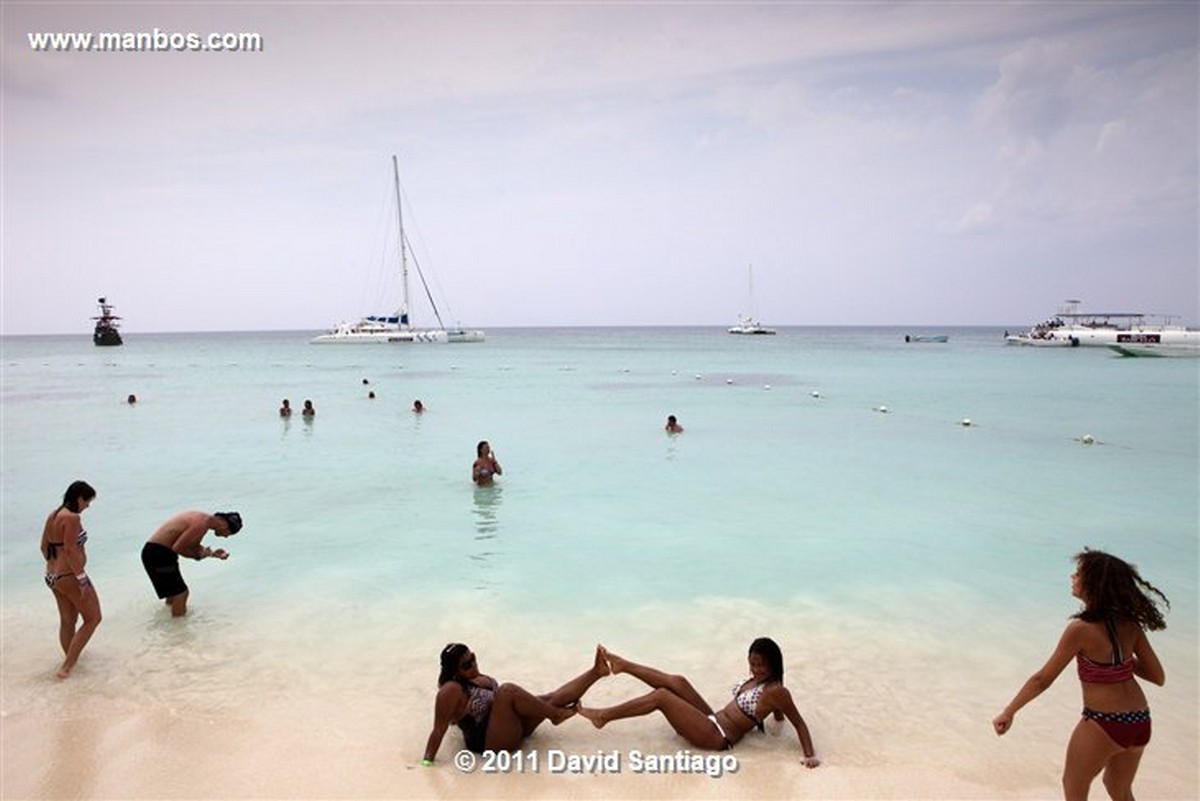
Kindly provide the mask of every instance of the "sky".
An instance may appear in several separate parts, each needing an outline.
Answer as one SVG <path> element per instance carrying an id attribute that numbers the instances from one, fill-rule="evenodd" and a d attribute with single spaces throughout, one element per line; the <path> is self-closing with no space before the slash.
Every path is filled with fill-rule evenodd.
<path id="1" fill-rule="evenodd" d="M 406 233 L 448 326 L 729 325 L 746 312 L 771 325 L 1031 325 L 1076 297 L 1085 311 L 1139 311 L 1200 323 L 1198 204 L 1200 4 L 1192 2 L 687 3 L 32 3 L 0 2 L 0 259 L 0 334 L 88 333 L 99 295 L 116 305 L 126 332 L 320 329 L 401 303 L 391 156 L 399 156 Z M 57 52 L 32 49 L 29 34 L 43 32 L 152 32 L 258 33 L 264 46 L 258 52 Z M 423 300 L 413 297 L 414 323 L 434 323 Z"/>

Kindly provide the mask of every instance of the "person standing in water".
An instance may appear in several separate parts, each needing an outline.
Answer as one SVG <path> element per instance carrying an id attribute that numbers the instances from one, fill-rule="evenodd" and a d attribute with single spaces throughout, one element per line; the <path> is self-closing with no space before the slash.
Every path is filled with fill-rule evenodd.
<path id="1" fill-rule="evenodd" d="M 477 445 L 477 457 L 472 468 L 472 479 L 476 485 L 483 487 L 492 485 L 494 476 L 502 475 L 503 471 L 491 450 L 490 445 L 487 441 L 480 441 Z"/>
<path id="2" fill-rule="evenodd" d="M 678 423 L 675 415 L 669 415 L 665 427 L 664 426 L 666 432 L 672 434 L 678 434 L 683 432 L 684 428 Z"/>
<path id="3" fill-rule="evenodd" d="M 1150 594 L 1157 596 L 1169 609 L 1169 602 L 1161 591 L 1141 578 L 1135 567 L 1108 553 L 1086 549 L 1075 556 L 1077 568 L 1071 579 L 1071 593 L 1084 604 L 1084 609 L 1073 616 L 1046 664 L 1031 676 L 992 723 L 998 736 L 1009 732 L 1018 711 L 1048 688 L 1072 660 L 1076 662 L 1084 708 L 1068 742 L 1062 779 L 1065 800 L 1082 801 L 1087 798 L 1092 781 L 1103 770 L 1103 782 L 1112 799 L 1133 799 L 1132 784 L 1152 730 L 1146 697 L 1135 676 L 1160 686 L 1165 683 L 1165 672 L 1146 635 L 1146 630 L 1164 630 L 1166 622 Z"/>
<path id="4" fill-rule="evenodd" d="M 211 514 L 199 511 L 185 511 L 177 514 L 161 525 L 143 547 L 141 556 L 143 565 L 159 598 L 169 606 L 174 617 L 185 616 L 189 590 L 180 573 L 178 561 L 180 555 L 199 561 L 211 557 L 224 561 L 229 557 L 228 552 L 221 548 L 215 550 L 203 545 L 202 540 L 210 529 L 219 537 L 230 537 L 242 529 L 242 519 L 238 512 L 219 512 Z"/>
<path id="5" fill-rule="evenodd" d="M 75 481 L 67 488 L 61 505 L 52 512 L 45 523 L 39 547 L 46 562 L 45 582 L 54 595 L 60 618 L 59 639 L 65 658 L 56 675 L 61 680 L 69 676 L 81 653 L 100 623 L 102 617 L 97 594 L 85 570 L 87 559 L 85 547 L 88 536 L 82 525 L 81 513 L 88 508 L 97 494 L 85 481 Z M 76 628 L 80 617 L 84 622 Z"/>

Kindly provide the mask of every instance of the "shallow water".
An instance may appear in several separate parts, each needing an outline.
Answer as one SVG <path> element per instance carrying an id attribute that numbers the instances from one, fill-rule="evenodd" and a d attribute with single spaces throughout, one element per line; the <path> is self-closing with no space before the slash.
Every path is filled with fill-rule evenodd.
<path id="1" fill-rule="evenodd" d="M 99 690 L 106 714 L 117 708 L 141 721 L 150 709 L 247 731 L 283 720 L 323 728 L 330 698 L 395 730 L 390 760 L 420 752 L 437 651 L 448 640 L 468 640 L 499 678 L 546 685 L 583 666 L 596 640 L 707 679 L 705 694 L 720 694 L 744 669 L 744 645 L 763 633 L 780 640 L 820 751 L 845 770 L 920 752 L 933 774 L 995 789 L 986 766 L 1018 747 L 1038 746 L 1030 787 L 1052 787 L 1077 702 L 1068 676 L 1023 715 L 1047 723 L 996 741 L 987 722 L 1050 651 L 1069 613 L 1070 556 L 1086 544 L 1133 560 L 1174 602 L 1167 631 L 1155 636 L 1172 680 L 1149 694 L 1160 715 L 1144 773 L 1160 790 L 1195 785 L 1195 767 L 1149 768 L 1181 746 L 1195 755 L 1200 371 L 1188 360 L 1121 359 L 1103 351 L 1005 348 L 998 329 L 950 329 L 947 344 L 906 344 L 900 329 L 784 329 L 774 338 L 734 338 L 714 329 L 499 330 L 478 346 L 311 346 L 303 333 L 129 336 L 121 349 L 94 349 L 84 336 L 3 339 L 2 562 L 5 725 L 51 719 Z M 107 616 L 68 687 L 46 683 L 57 662 L 53 605 L 41 583 L 36 544 L 42 520 L 74 477 L 91 481 L 100 495 L 87 514 L 89 561 Z M 247 522 L 225 563 L 184 564 L 194 608 L 186 622 L 170 621 L 155 601 L 137 559 L 141 544 L 160 521 L 182 508 L 239 509 Z M 492 489 L 476 489 L 468 480 L 476 440 L 491 441 L 505 472 Z M 970 737 L 965 759 L 931 758 L 921 739 L 942 743 L 948 715 L 952 737 Z M 648 735 L 664 747 L 680 742 L 649 721 L 627 724 L 613 743 Z M 277 418 L 282 397 L 316 403 L 316 420 Z M 97 768 L 87 786 L 112 793 L 138 780 Z M 31 771 L 5 771 L 5 796 L 37 792 Z M 538 736 L 590 744 L 585 722 Z M 904 666 L 909 674 L 863 670 L 876 660 Z M 673 438 L 661 430 L 668 412 L 687 429 Z M 294 795 L 281 774 L 262 794 Z M 936 687 L 937 704 L 912 681 L 913 674 Z M 897 728 L 906 734 L 878 755 L 879 743 Z M 105 730 L 96 748 L 108 755 L 113 735 Z M 418 417 L 409 408 L 419 396 L 429 411 Z"/>

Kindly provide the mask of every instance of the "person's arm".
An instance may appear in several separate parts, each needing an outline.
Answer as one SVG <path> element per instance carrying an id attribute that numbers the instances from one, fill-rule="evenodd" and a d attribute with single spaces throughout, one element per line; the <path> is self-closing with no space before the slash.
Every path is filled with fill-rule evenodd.
<path id="1" fill-rule="evenodd" d="M 52 533 L 53 523 L 59 509 L 54 510 L 45 522 L 40 545 L 40 550 L 44 559 L 49 560 L 48 548 L 51 541 Z"/>
<path id="2" fill-rule="evenodd" d="M 993 721 L 993 727 L 998 735 L 1004 735 L 1011 727 L 1016 713 L 1027 704 L 1051 686 L 1067 665 L 1080 651 L 1079 636 L 1082 630 L 1082 622 L 1075 621 L 1068 625 L 1053 653 L 1044 665 L 1028 679 L 1009 703 Z"/>
<path id="3" fill-rule="evenodd" d="M 1152 683 L 1161 686 L 1165 683 L 1165 670 L 1152 647 L 1144 630 L 1139 632 L 1138 638 L 1134 646 L 1135 661 L 1134 666 L 1135 675 Z"/>
<path id="4" fill-rule="evenodd" d="M 820 764 L 809 730 L 803 718 L 796 707 L 789 691 L 781 685 L 770 692 L 770 697 L 774 712 L 781 712 L 793 726 L 797 734 L 803 755 L 802 764 L 808 768 L 815 768 Z"/>
<path id="5" fill-rule="evenodd" d="M 190 521 L 185 529 L 177 538 L 172 549 L 181 556 L 197 560 L 213 555 L 213 551 L 202 544 L 202 539 L 210 528 L 210 515 L 198 514 Z"/>
<path id="6" fill-rule="evenodd" d="M 502 475 L 503 471 L 501 467 L 493 454 L 491 457 L 491 469 L 495 475 Z"/>
<path id="7" fill-rule="evenodd" d="M 84 552 L 79 546 L 78 541 L 79 535 L 82 531 L 82 525 L 78 514 L 71 513 L 65 515 L 64 526 L 62 532 L 62 551 L 67 568 L 74 574 L 82 590 L 89 586 L 90 582 L 85 572 L 86 562 L 86 556 Z"/>
<path id="8" fill-rule="evenodd" d="M 455 683 L 449 682 L 440 688 L 435 700 L 434 721 L 433 726 L 428 738 L 421 763 L 427 766 L 432 764 L 442 741 L 448 728 L 455 719 L 455 713 L 460 705 L 465 704 L 464 691 Z"/>

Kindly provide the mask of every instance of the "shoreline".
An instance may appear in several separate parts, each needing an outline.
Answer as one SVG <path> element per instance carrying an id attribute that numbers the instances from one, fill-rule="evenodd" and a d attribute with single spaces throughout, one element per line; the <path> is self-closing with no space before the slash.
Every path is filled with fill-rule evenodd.
<path id="1" fill-rule="evenodd" d="M 746 632 L 771 633 L 783 644 L 788 684 L 812 732 L 821 767 L 806 770 L 791 726 L 769 721 L 766 734 L 751 733 L 729 753 L 692 749 L 659 715 L 612 723 L 600 731 L 578 715 L 555 727 L 544 723 L 524 745 L 525 770 L 463 772 L 453 765 L 462 737 L 450 730 L 431 769 L 419 765 L 432 714 L 437 654 L 452 623 L 424 608 L 394 621 L 394 631 L 381 643 L 375 628 L 392 617 L 377 611 L 336 645 L 268 638 L 209 606 L 177 626 L 151 612 L 101 632 L 68 682 L 53 680 L 55 645 L 44 614 L 4 613 L 3 798 L 613 798 L 692 799 L 726 797 L 876 799 L 1042 799 L 1059 797 L 1058 778 L 1069 733 L 1079 711 L 1077 681 L 1066 675 L 1020 715 L 1012 732 L 997 739 L 989 720 L 1051 647 L 1054 639 L 1013 650 L 1002 626 L 990 646 L 956 651 L 937 628 L 917 622 L 899 634 L 870 637 L 875 622 L 806 603 L 773 610 L 743 599 L 707 599 L 677 607 L 659 604 L 614 616 L 598 612 L 572 619 L 579 629 L 620 631 L 608 644 L 615 652 L 685 673 L 712 704 L 745 670 Z M 1156 727 L 1135 786 L 1141 799 L 1193 798 L 1197 739 L 1195 645 L 1167 635 L 1154 639 L 1169 673 L 1166 688 L 1147 687 Z M 590 664 L 593 645 L 576 636 L 530 643 L 530 632 L 545 631 L 564 622 L 549 613 L 519 614 L 460 627 L 462 638 L 478 652 L 483 672 L 543 693 Z M 677 754 L 736 759 L 737 771 L 665 774 L 634 770 L 633 752 L 665 758 Z M 599 680 L 586 697 L 590 706 L 614 703 L 646 691 L 636 679 L 622 675 Z M 596 763 L 615 754 L 620 770 L 602 770 Z"/>

